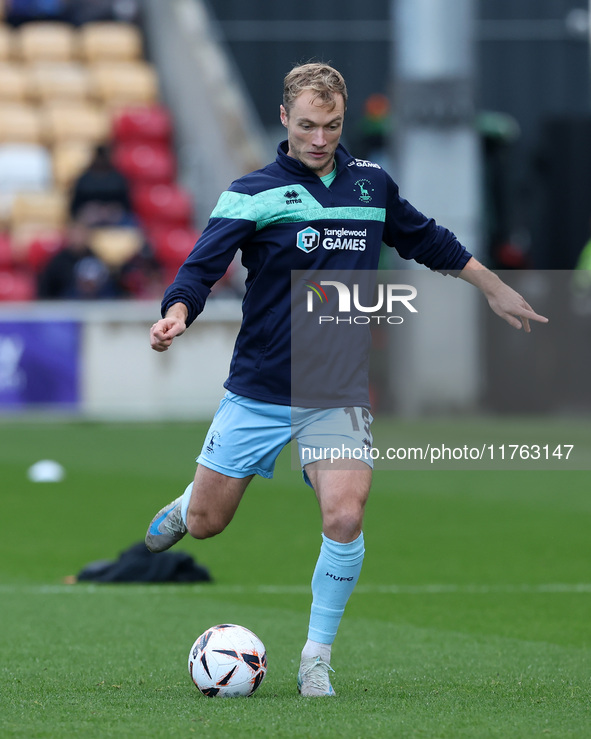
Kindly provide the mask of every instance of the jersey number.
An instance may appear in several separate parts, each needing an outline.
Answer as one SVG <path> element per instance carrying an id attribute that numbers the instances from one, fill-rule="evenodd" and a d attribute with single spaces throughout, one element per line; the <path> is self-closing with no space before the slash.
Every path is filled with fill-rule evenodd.
<path id="1" fill-rule="evenodd" d="M 359 431 L 360 429 L 359 421 L 356 407 L 347 407 L 343 410 L 350 418 L 353 430 L 354 431 Z M 361 413 L 364 433 L 371 439 L 371 433 L 370 429 L 371 419 L 369 411 L 365 408 L 361 408 Z"/>

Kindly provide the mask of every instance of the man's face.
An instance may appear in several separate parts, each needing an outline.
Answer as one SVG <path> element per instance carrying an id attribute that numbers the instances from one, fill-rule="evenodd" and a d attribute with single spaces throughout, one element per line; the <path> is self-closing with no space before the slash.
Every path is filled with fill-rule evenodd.
<path id="1" fill-rule="evenodd" d="M 294 101 L 288 113 L 282 104 L 281 109 L 281 121 L 287 129 L 288 143 L 288 155 L 298 160 L 321 177 L 331 172 L 334 166 L 334 154 L 342 133 L 345 109 L 343 97 L 339 94 L 335 96 L 335 106 L 318 104 L 313 91 L 305 89 Z"/>

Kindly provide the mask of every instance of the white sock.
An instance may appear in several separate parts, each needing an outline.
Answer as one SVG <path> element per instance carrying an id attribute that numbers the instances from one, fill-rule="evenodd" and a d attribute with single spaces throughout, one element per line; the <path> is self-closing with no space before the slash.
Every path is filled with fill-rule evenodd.
<path id="1" fill-rule="evenodd" d="M 302 658 L 308 659 L 312 658 L 319 657 L 326 663 L 330 664 L 332 644 L 325 644 L 308 639 L 301 653 Z"/>
<path id="2" fill-rule="evenodd" d="M 181 506 L 181 516 L 183 521 L 186 527 L 187 513 L 192 492 L 193 486 L 193 481 L 187 487 L 184 492 L 182 497 Z"/>

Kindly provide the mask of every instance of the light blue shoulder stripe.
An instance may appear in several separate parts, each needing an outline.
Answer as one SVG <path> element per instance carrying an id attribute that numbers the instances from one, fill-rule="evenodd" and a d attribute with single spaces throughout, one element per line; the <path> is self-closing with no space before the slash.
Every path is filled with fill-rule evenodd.
<path id="1" fill-rule="evenodd" d="M 242 219 L 257 222 L 254 198 L 250 195 L 231 191 L 224 191 L 221 195 L 211 215 L 212 218 Z"/>
<path id="2" fill-rule="evenodd" d="M 386 209 L 361 206 L 324 207 L 298 182 L 271 189 L 252 195 L 227 191 L 222 193 L 212 214 L 212 218 L 242 219 L 256 223 L 256 229 L 260 230 L 272 224 L 306 222 L 318 220 L 365 220 L 385 222 Z"/>

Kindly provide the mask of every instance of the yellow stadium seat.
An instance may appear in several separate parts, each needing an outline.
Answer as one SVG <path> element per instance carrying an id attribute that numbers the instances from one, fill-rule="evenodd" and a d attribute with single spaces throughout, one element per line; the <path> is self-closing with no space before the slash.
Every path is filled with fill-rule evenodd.
<path id="1" fill-rule="evenodd" d="M 143 48 L 141 32 L 137 26 L 122 22 L 91 22 L 83 25 L 80 30 L 79 35 L 80 51 L 82 58 L 91 63 L 102 61 L 112 61 L 135 60 L 143 58 Z"/>
<path id="2" fill-rule="evenodd" d="M 0 61 L 7 61 L 13 58 L 14 54 L 14 33 L 13 28 L 5 24 L 0 24 Z"/>
<path id="3" fill-rule="evenodd" d="M 41 225 L 54 229 L 63 227 L 67 221 L 68 213 L 68 198 L 63 192 L 56 190 L 47 190 L 40 192 L 17 193 L 14 198 L 10 215 L 11 229 L 26 224 L 34 224 Z"/>
<path id="4" fill-rule="evenodd" d="M 28 68 L 29 90 L 32 97 L 41 102 L 47 101 L 68 99 L 81 100 L 88 99 L 90 95 L 90 76 L 86 66 L 76 62 L 45 62 L 32 64 Z"/>
<path id="5" fill-rule="evenodd" d="M 41 143 L 43 130 L 40 114 L 36 106 L 24 103 L 16 103 L 2 102 L 0 105 L 0 143 Z"/>
<path id="6" fill-rule="evenodd" d="M 4 101 L 8 100 L 20 102 L 26 101 L 28 96 L 28 77 L 23 65 L 7 62 L 0 62 L 0 100 Z"/>
<path id="7" fill-rule="evenodd" d="M 26 23 L 19 27 L 15 34 L 16 47 L 21 59 L 28 62 L 39 61 L 69 61 L 77 57 L 77 39 L 76 32 L 73 27 L 65 23 L 39 21 Z"/>
<path id="8" fill-rule="evenodd" d="M 74 101 L 70 102 L 50 103 L 43 107 L 42 112 L 48 143 L 53 145 L 64 142 L 84 142 L 94 144 L 108 140 L 110 133 L 110 117 L 104 109 L 94 104 Z"/>
<path id="9" fill-rule="evenodd" d="M 16 224 L 9 230 L 12 249 L 16 261 L 23 262 L 26 258 L 32 242 L 38 239 L 57 242 L 63 237 L 63 227 L 58 227 L 50 226 L 45 223 L 35 222 L 25 222 Z"/>
<path id="10" fill-rule="evenodd" d="M 156 102 L 158 98 L 158 81 L 156 72 L 152 64 L 142 61 L 134 62 L 100 62 L 89 66 L 93 90 L 96 97 L 108 106 L 141 104 L 148 104 Z"/>
<path id="11" fill-rule="evenodd" d="M 75 180 L 88 165 L 94 153 L 94 145 L 86 142 L 71 142 L 66 141 L 57 144 L 53 147 L 52 162 L 53 177 L 56 185 L 62 189 L 69 189 Z"/>
<path id="12" fill-rule="evenodd" d="M 93 252 L 108 265 L 116 267 L 122 265 L 139 252 L 142 247 L 143 239 L 141 230 L 133 227 L 103 227 L 91 229 L 90 246 Z"/>

